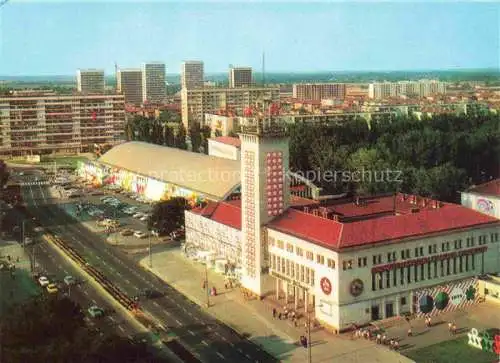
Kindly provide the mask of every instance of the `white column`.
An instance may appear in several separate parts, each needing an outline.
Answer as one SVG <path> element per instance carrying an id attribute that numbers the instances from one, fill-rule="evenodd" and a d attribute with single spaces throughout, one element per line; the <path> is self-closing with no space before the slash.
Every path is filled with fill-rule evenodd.
<path id="1" fill-rule="evenodd" d="M 285 281 L 283 282 L 285 286 L 285 305 L 289 304 L 288 303 L 288 294 L 289 286 L 288 282 Z"/>
<path id="2" fill-rule="evenodd" d="M 276 298 L 279 302 L 279 291 L 280 293 L 279 289 L 280 285 L 279 287 L 280 283 L 278 277 L 275 277 L 276 281 Z"/>
<path id="3" fill-rule="evenodd" d="M 304 291 L 305 298 L 304 299 L 304 309 L 306 313 L 308 312 L 309 304 L 309 295 L 308 291 Z"/>
<path id="4" fill-rule="evenodd" d="M 297 310 L 298 308 L 298 288 L 297 286 L 293 286 L 294 294 L 294 309 Z"/>
<path id="5" fill-rule="evenodd" d="M 401 298 L 398 294 L 395 299 L 396 299 L 395 304 L 395 315 L 398 316 L 400 315 L 400 302 Z"/>

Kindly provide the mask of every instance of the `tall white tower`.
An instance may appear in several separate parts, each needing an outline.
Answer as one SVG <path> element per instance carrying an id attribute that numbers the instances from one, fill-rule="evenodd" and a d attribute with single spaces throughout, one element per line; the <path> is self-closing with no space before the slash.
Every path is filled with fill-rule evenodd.
<path id="1" fill-rule="evenodd" d="M 260 297 L 263 295 L 262 276 L 264 268 L 268 267 L 267 240 L 263 226 L 286 210 L 289 205 L 289 185 L 287 176 L 289 168 L 289 141 L 283 126 L 270 117 L 272 106 L 269 101 L 264 103 L 263 112 L 255 117 L 248 117 L 241 125 L 240 137 L 241 141 L 242 219 L 242 259 L 244 272 L 242 279 L 242 285 Z"/>

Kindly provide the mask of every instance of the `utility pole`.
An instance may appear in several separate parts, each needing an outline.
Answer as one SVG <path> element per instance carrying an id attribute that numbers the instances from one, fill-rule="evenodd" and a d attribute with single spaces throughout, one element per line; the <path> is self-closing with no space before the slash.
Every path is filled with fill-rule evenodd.
<path id="1" fill-rule="evenodd" d="M 308 335 L 307 339 L 308 357 L 308 363 L 312 363 L 312 358 L 311 339 L 311 327 L 310 314 L 310 310 L 308 310 L 307 315 L 307 323 L 308 329 L 307 333 Z"/>
<path id="2" fill-rule="evenodd" d="M 149 248 L 149 267 L 152 268 L 152 246 L 151 235 L 151 231 L 148 231 Z"/>
<path id="3" fill-rule="evenodd" d="M 210 292 L 208 278 L 208 263 L 209 262 L 205 261 L 205 277 L 206 295 L 206 303 L 208 309 L 210 306 Z"/>

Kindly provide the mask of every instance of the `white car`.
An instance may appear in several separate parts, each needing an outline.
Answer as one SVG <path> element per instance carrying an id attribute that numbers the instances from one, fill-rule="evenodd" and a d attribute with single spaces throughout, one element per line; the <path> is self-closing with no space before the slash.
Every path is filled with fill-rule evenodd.
<path id="1" fill-rule="evenodd" d="M 42 277 L 39 277 L 38 281 L 40 285 L 40 286 L 44 287 L 48 286 L 50 282 L 48 278 L 44 276 L 40 276 Z"/>
<path id="2" fill-rule="evenodd" d="M 147 221 L 150 217 L 149 215 L 145 215 L 139 218 L 141 222 L 142 221 Z"/>
<path id="3" fill-rule="evenodd" d="M 141 239 L 147 237 L 147 233 L 142 231 L 135 231 L 134 234 L 134 236 Z"/>
<path id="4" fill-rule="evenodd" d="M 40 233 L 41 231 L 42 233 L 44 229 L 42 228 L 44 227 L 38 226 L 34 228 L 34 231 Z"/>

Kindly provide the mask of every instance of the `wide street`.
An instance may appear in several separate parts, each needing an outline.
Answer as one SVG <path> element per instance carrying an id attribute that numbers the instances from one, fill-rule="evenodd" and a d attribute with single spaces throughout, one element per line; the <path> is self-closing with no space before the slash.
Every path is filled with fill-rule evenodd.
<path id="1" fill-rule="evenodd" d="M 43 183 L 32 182 L 22 187 L 23 199 L 29 209 L 40 221 L 42 225 L 47 226 L 76 250 L 91 264 L 103 272 L 109 280 L 131 297 L 135 296 L 142 290 L 146 288 L 158 291 L 165 295 L 159 298 L 148 300 L 141 300 L 140 304 L 143 311 L 150 315 L 167 331 L 174 334 L 180 341 L 184 345 L 203 362 L 273 362 L 278 361 L 257 346 L 213 318 L 199 307 L 177 291 L 137 265 L 122 252 L 104 242 L 105 235 L 93 233 L 65 213 L 60 208 L 56 202 L 50 198 L 49 186 Z"/>

